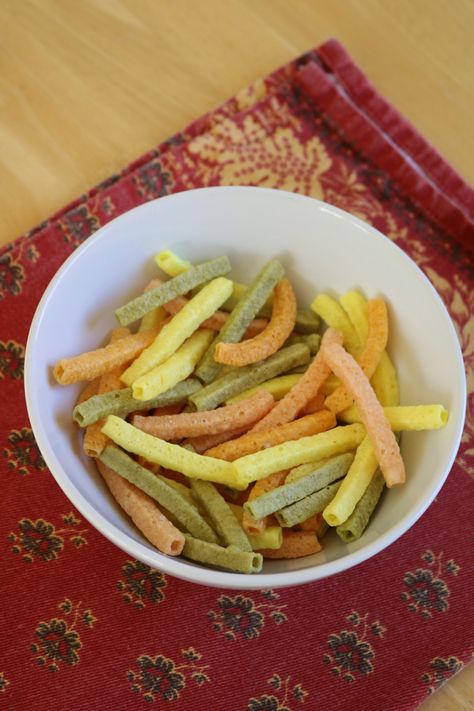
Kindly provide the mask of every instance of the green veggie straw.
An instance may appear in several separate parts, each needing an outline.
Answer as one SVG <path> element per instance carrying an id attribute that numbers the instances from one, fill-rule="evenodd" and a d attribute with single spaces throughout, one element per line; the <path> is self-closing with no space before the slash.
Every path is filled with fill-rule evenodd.
<path id="1" fill-rule="evenodd" d="M 281 349 L 267 359 L 259 363 L 237 368 L 225 374 L 189 397 L 189 401 L 199 410 L 210 410 L 215 408 L 224 401 L 245 390 L 255 386 L 290 369 L 308 361 L 310 356 L 308 347 L 303 344 L 295 344 Z"/>
<path id="2" fill-rule="evenodd" d="M 353 460 L 353 454 L 347 453 L 332 458 L 314 467 L 313 472 L 295 481 L 278 487 L 244 503 L 243 508 L 256 520 L 278 511 L 323 488 L 334 481 L 344 476 Z"/>
<path id="3" fill-rule="evenodd" d="M 215 379 L 221 370 L 222 366 L 214 360 L 215 348 L 218 342 L 235 343 L 240 341 L 247 328 L 265 302 L 275 286 L 284 275 L 284 270 L 279 260 L 273 259 L 262 268 L 242 298 L 231 312 L 226 322 L 217 335 L 202 358 L 196 370 L 196 375 L 207 384 Z"/>
<path id="4" fill-rule="evenodd" d="M 294 329 L 297 332 L 301 334 L 311 334 L 315 333 L 319 330 L 320 320 L 318 316 L 309 309 L 298 309 L 297 311 Z M 258 313 L 258 317 L 271 319 L 272 309 L 269 305 L 265 305 Z"/>
<path id="5" fill-rule="evenodd" d="M 229 506 L 225 500 L 220 494 L 212 483 L 198 479 L 191 481 L 191 489 L 197 497 L 208 514 L 214 528 L 217 532 L 223 542 L 227 545 L 233 545 L 241 550 L 252 551 L 252 547 L 246 534 Z"/>
<path id="6" fill-rule="evenodd" d="M 136 400 L 133 396 L 131 387 L 95 395 L 76 406 L 73 411 L 73 420 L 83 428 L 110 415 L 114 415 L 124 418 L 131 412 L 152 409 L 156 407 L 162 407 L 181 402 L 190 395 L 195 393 L 203 387 L 197 379 L 189 378 L 165 392 L 150 400 L 144 401 Z"/>
<path id="7" fill-rule="evenodd" d="M 295 331 L 301 334 L 307 334 L 316 333 L 319 329 L 320 323 L 320 319 L 311 309 L 302 308 L 297 310 L 295 326 Z M 219 308 L 226 311 L 232 311 L 239 302 L 239 298 L 233 295 Z M 268 304 L 266 304 L 257 312 L 257 317 L 262 318 L 271 318 L 272 312 L 272 306 Z"/>
<path id="8" fill-rule="evenodd" d="M 140 295 L 115 311 L 115 315 L 122 327 L 132 323 L 153 309 L 159 307 L 177 297 L 187 293 L 197 286 L 220 276 L 227 274 L 231 269 L 230 262 L 226 256 L 222 256 L 192 267 L 185 272 L 154 288 Z"/>
<path id="9" fill-rule="evenodd" d="M 104 464 L 128 481 L 142 490 L 172 513 L 180 524 L 193 535 L 210 542 L 217 542 L 217 536 L 195 507 L 175 489 L 170 486 L 147 469 L 140 465 L 123 451 L 112 445 L 107 445 L 99 458 Z"/>
<path id="10" fill-rule="evenodd" d="M 337 481 L 282 509 L 276 513 L 276 517 L 281 526 L 286 527 L 291 527 L 305 520 L 311 516 L 324 510 L 336 494 L 341 484 L 341 481 Z"/>
<path id="11" fill-rule="evenodd" d="M 318 351 L 320 346 L 321 336 L 315 333 L 310 333 L 312 334 L 296 335 L 290 336 L 284 345 L 292 345 L 296 343 L 302 343 L 308 346 L 311 356 L 316 355 Z"/>
<path id="12" fill-rule="evenodd" d="M 336 528 L 336 532 L 345 543 L 350 543 L 359 539 L 364 531 L 384 489 L 384 479 L 379 469 L 373 477 L 363 496 L 359 501 L 350 517 Z"/>
<path id="13" fill-rule="evenodd" d="M 261 554 L 254 552 L 243 551 L 231 545 L 227 547 L 222 547 L 218 545 L 194 538 L 185 533 L 185 544 L 181 555 L 195 561 L 228 569 L 234 572 L 248 573 L 260 572 L 263 564 L 263 558 Z"/>

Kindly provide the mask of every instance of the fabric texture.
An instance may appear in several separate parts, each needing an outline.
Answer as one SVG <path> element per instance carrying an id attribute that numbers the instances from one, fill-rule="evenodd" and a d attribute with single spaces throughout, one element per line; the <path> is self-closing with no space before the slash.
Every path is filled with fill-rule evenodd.
<path id="1" fill-rule="evenodd" d="M 0 709 L 24 711 L 158 708 L 266 711 L 324 710 L 407 711 L 415 707 L 472 659 L 474 628 L 472 597 L 474 458 L 474 192 L 398 112 L 383 99 L 337 41 L 332 40 L 244 90 L 94 189 L 0 252 L 0 471 L 3 505 L 0 519 L 1 589 Z M 37 304 L 51 277 L 72 251 L 100 226 L 136 205 L 174 192 L 212 185 L 259 185 L 293 191 L 319 198 L 359 216 L 390 237 L 415 260 L 440 293 L 455 324 L 464 353 L 469 392 L 466 426 L 456 463 L 434 503 L 411 530 L 382 553 L 355 568 L 325 580 L 295 588 L 243 592 L 195 586 L 150 569 L 113 546 L 73 509 L 47 470 L 30 428 L 23 396 L 23 359 L 28 330 Z"/>

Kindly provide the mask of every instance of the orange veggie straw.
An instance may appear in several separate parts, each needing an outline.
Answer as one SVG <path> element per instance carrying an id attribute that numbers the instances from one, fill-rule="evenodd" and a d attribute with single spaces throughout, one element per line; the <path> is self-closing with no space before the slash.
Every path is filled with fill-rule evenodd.
<path id="1" fill-rule="evenodd" d="M 206 451 L 205 455 L 229 461 L 233 461 L 248 454 L 251 454 L 265 448 L 274 446 L 290 440 L 295 440 L 331 429 L 336 425 L 336 419 L 334 414 L 325 409 L 312 415 L 309 415 L 289 423 L 261 432 L 255 432 L 251 431 L 236 439 L 221 444 Z"/>
<path id="2" fill-rule="evenodd" d="M 263 549 L 259 551 L 264 558 L 283 559 L 289 559 L 302 557 L 319 552 L 322 548 L 315 534 L 309 531 L 283 531 L 283 541 L 282 546 L 278 549 Z"/>
<path id="3" fill-rule="evenodd" d="M 98 468 L 112 494 L 118 503 L 130 517 L 137 527 L 150 542 L 163 553 L 174 556 L 179 555 L 182 551 L 185 541 L 184 535 L 168 520 L 155 503 L 149 496 L 99 461 L 97 461 Z"/>
<path id="4" fill-rule="evenodd" d="M 328 525 L 323 517 L 322 513 L 316 513 L 304 521 L 296 525 L 294 529 L 305 531 L 311 531 L 315 533 L 318 538 L 322 537 L 327 530 L 328 529 Z"/>
<path id="5" fill-rule="evenodd" d="M 314 413 L 324 409 L 324 405 L 325 397 L 324 393 L 318 392 L 316 396 L 307 402 L 307 403 L 301 410 L 298 414 L 301 416 Z"/>
<path id="6" fill-rule="evenodd" d="M 341 333 L 333 329 L 328 329 L 322 337 L 321 346 L 313 361 L 300 379 L 291 389 L 275 406 L 271 411 L 252 428 L 252 432 L 257 432 L 275 427 L 293 421 L 298 414 L 318 393 L 319 389 L 330 373 L 330 369 L 321 354 L 321 349 L 324 343 L 342 343 L 343 337 Z"/>
<path id="7" fill-rule="evenodd" d="M 86 427 L 83 440 L 83 448 L 86 455 L 93 457 L 98 457 L 101 453 L 109 441 L 109 439 L 101 430 L 106 420 L 101 419 Z M 123 383 L 119 380 L 125 366 L 121 366 L 107 373 L 104 373 L 100 378 L 97 391 L 99 394 L 119 389 L 123 387 Z M 113 343 L 129 335 L 129 329 L 125 328 L 117 328 L 112 330 L 109 343 Z"/>
<path id="8" fill-rule="evenodd" d="M 209 411 L 190 412 L 159 417 L 135 415 L 132 421 L 134 426 L 149 434 L 166 440 L 220 433 L 232 429 L 248 426 L 266 414 L 274 404 L 273 396 L 265 390 L 259 390 L 256 394 L 232 404 Z"/>
<path id="9" fill-rule="evenodd" d="M 183 403 L 175 403 L 177 404 L 166 405 L 168 406 L 159 407 L 155 408 L 151 413 L 151 415 L 155 416 L 174 415 L 178 414 L 182 411 L 183 407 Z"/>
<path id="10" fill-rule="evenodd" d="M 372 299 L 367 302 L 368 312 L 368 333 L 366 342 L 362 351 L 356 360 L 369 380 L 374 373 L 387 344 L 388 336 L 388 316 L 385 302 L 381 299 Z M 353 399 L 344 386 L 340 385 L 336 390 L 325 399 L 325 406 L 332 411 L 336 413 L 340 412 L 353 403 Z"/>
<path id="11" fill-rule="evenodd" d="M 200 454 L 222 443 L 240 436 L 248 431 L 249 427 L 247 426 L 237 429 L 231 429 L 221 433 L 217 434 L 203 435 L 199 437 L 189 438 L 185 439 L 182 443 L 184 445 L 188 444 L 192 446 L 196 452 Z"/>
<path id="12" fill-rule="evenodd" d="M 351 394 L 355 401 L 362 421 L 374 448 L 375 454 L 388 488 L 403 483 L 406 477 L 404 465 L 397 441 L 392 431 L 389 423 L 368 379 L 355 359 L 337 343 L 327 343 L 319 349 L 329 366 Z"/>
<path id="13" fill-rule="evenodd" d="M 98 393 L 98 389 L 100 381 L 100 375 L 86 384 L 80 393 L 75 405 L 78 405 L 87 400 Z"/>
<path id="14" fill-rule="evenodd" d="M 141 466 L 151 471 L 155 474 L 162 474 L 162 467 L 158 463 L 154 463 L 149 461 L 143 456 L 139 455 L 136 460 Z"/>
<path id="15" fill-rule="evenodd" d="M 289 470 L 283 470 L 269 475 L 269 476 L 254 483 L 248 495 L 248 500 L 253 499 L 283 484 L 285 480 Z M 266 527 L 268 523 L 268 515 L 258 520 L 254 519 L 248 512 L 244 510 L 242 524 L 245 531 L 249 534 L 257 534 L 263 531 Z"/>
<path id="16" fill-rule="evenodd" d="M 58 361 L 53 371 L 54 376 L 59 384 L 68 385 L 83 380 L 91 380 L 122 365 L 127 364 L 133 360 L 146 348 L 152 343 L 163 326 L 169 320 L 167 319 L 156 328 L 130 335 L 104 347 L 69 358 L 62 359 Z"/>
<path id="17" fill-rule="evenodd" d="M 213 315 L 204 321 L 200 326 L 214 330 L 219 331 L 223 326 L 229 317 L 228 313 L 218 309 Z M 268 320 L 261 318 L 255 318 L 249 325 L 244 335 L 244 338 L 252 338 L 263 331 L 268 324 Z M 184 296 L 180 296 L 163 305 L 164 309 L 173 315 L 179 312 L 186 304 L 189 300 Z"/>
<path id="18" fill-rule="evenodd" d="M 296 299 L 292 286 L 287 278 L 283 278 L 276 285 L 274 291 L 274 298 L 271 318 L 265 329 L 258 335 L 253 338 L 237 343 L 230 343 L 220 342 L 215 346 L 214 359 L 220 363 L 236 367 L 240 367 L 263 360 L 273 354 L 281 347 L 292 332 L 295 324 L 297 306 Z"/>

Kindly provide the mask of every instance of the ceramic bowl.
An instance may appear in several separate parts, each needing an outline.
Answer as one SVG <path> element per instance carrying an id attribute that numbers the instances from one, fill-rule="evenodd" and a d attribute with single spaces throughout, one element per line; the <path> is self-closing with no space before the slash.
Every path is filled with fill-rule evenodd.
<path id="1" fill-rule="evenodd" d="M 462 357 L 453 324 L 437 292 L 415 263 L 389 239 L 367 224 L 345 212 L 317 200 L 282 191 L 248 187 L 222 187 L 190 191 L 154 200 L 126 213 L 101 228 L 70 256 L 47 287 L 32 322 L 26 353 L 25 386 L 29 416 L 37 442 L 54 479 L 80 513 L 108 539 L 131 556 L 163 572 L 196 583 L 220 587 L 250 589 L 296 585 L 323 578 L 362 563 L 402 536 L 427 509 L 446 479 L 455 458 L 463 428 L 465 405 L 465 377 Z M 80 431 L 71 422 L 71 412 L 81 386 L 60 387 L 51 376 L 57 359 L 96 348 L 115 324 L 114 310 L 137 294 L 156 273 L 152 256 L 165 247 L 196 263 L 225 253 L 230 257 L 235 280 L 248 281 L 265 261 L 277 256 L 283 263 L 301 304 L 307 306 L 320 290 L 338 295 L 352 288 L 361 288 L 367 297 L 383 296 L 388 303 L 390 318 L 389 352 L 399 374 L 402 404 L 442 403 L 449 411 L 448 425 L 436 432 L 403 433 L 401 448 L 407 471 L 407 483 L 385 492 L 367 529 L 359 540 L 346 546 L 332 531 L 323 539 L 324 549 L 314 556 L 288 561 L 265 561 L 262 573 L 249 576 L 213 569 L 162 554 L 149 544 L 113 500 L 91 460 L 82 454 Z"/>

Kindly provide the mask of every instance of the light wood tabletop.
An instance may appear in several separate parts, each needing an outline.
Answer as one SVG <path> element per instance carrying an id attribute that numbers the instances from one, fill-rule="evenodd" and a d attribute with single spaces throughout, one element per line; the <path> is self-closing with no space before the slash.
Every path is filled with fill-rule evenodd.
<path id="1" fill-rule="evenodd" d="M 472 0 L 251 0 L 5 0 L 0 0 L 0 245 L 9 242 L 100 181 L 256 79 L 330 37 L 337 36 L 380 91 L 424 134 L 467 180 L 474 181 L 474 133 L 471 126 L 474 103 L 474 4 Z M 474 667 L 470 666 L 425 702 L 422 711 L 460 711 L 474 708 Z"/>

